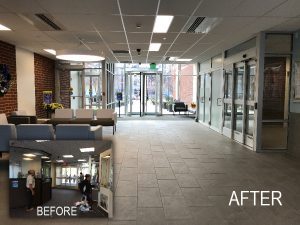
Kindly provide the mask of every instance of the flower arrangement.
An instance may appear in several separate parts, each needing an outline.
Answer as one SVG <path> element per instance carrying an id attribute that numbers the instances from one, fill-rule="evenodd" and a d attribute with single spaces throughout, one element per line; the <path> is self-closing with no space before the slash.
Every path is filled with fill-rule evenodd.
<path id="1" fill-rule="evenodd" d="M 48 111 L 48 110 L 51 111 L 55 111 L 57 109 L 63 109 L 63 105 L 59 103 L 53 103 L 47 104 L 43 103 L 43 108 Z"/>
<path id="2" fill-rule="evenodd" d="M 191 108 L 195 109 L 196 107 L 196 103 L 192 102 L 191 104 Z"/>
<path id="3" fill-rule="evenodd" d="M 5 95 L 8 91 L 11 85 L 12 85 L 11 82 L 11 74 L 9 72 L 8 66 L 4 64 L 0 64 L 0 97 Z"/>

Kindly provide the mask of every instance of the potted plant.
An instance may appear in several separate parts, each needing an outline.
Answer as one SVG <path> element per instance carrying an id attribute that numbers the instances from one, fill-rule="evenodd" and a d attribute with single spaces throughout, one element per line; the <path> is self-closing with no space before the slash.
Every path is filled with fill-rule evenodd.
<path id="1" fill-rule="evenodd" d="M 51 103 L 49 104 L 43 103 L 43 108 L 46 110 L 47 114 L 47 118 L 51 118 L 52 113 L 54 113 L 56 109 L 63 109 L 63 105 L 59 103 Z"/>

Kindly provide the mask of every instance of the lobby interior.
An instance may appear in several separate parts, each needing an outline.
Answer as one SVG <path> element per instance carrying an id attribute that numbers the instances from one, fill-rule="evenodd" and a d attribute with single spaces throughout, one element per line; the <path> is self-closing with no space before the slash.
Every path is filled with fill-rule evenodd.
<path id="1" fill-rule="evenodd" d="M 178 224 L 300 224 L 300 153 L 299 148 L 300 102 L 300 3 L 296 0 L 269 0 L 263 1 L 243 0 L 189 0 L 184 3 L 180 0 L 134 0 L 48 1 L 44 0 L 10 1 L 0 0 L 0 77 L 1 81 L 0 108 L 0 178 L 2 183 L 8 187 L 9 165 L 8 159 L 11 140 L 58 140 L 113 141 L 113 218 L 89 218 L 83 223 L 120 225 L 161 224 L 165 225 Z M 281 191 L 283 206 L 264 207 L 252 206 L 250 200 L 242 207 L 228 205 L 232 191 L 239 192 L 243 190 L 267 190 Z M 8 195 L 9 189 L 4 188 L 0 193 L 0 215 L 7 224 L 26 224 L 26 220 L 9 220 Z M 58 220 L 63 224 L 81 222 L 70 218 Z M 41 220 L 31 220 L 33 225 Z"/>

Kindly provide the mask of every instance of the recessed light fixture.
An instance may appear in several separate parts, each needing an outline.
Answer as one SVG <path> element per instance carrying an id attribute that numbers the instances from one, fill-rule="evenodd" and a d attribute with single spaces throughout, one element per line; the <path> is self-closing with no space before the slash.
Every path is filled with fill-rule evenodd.
<path id="1" fill-rule="evenodd" d="M 177 57 L 169 57 L 169 61 L 174 61 L 179 58 Z"/>
<path id="2" fill-rule="evenodd" d="M 89 148 L 80 148 L 80 151 L 83 152 L 94 152 L 95 150 L 95 148 L 93 147 Z"/>
<path id="3" fill-rule="evenodd" d="M 175 58 L 175 61 L 182 62 L 188 62 L 192 60 L 192 59 L 181 58 L 177 58 L 176 60 Z"/>
<path id="4" fill-rule="evenodd" d="M 56 55 L 56 51 L 53 49 L 42 49 L 45 51 L 53 55 Z"/>
<path id="5" fill-rule="evenodd" d="M 71 155 L 63 155 L 64 158 L 73 158 L 75 156 Z"/>
<path id="6" fill-rule="evenodd" d="M 34 160 L 32 158 L 24 157 L 23 160 L 28 161 Z"/>
<path id="7" fill-rule="evenodd" d="M 36 157 L 36 155 L 35 154 L 27 153 L 28 154 L 23 154 L 23 156 L 28 157 Z"/>
<path id="8" fill-rule="evenodd" d="M 11 29 L 1 24 L 0 25 L 0 31 L 11 31 Z"/>
<path id="9" fill-rule="evenodd" d="M 86 160 L 84 159 L 78 159 L 78 162 L 86 162 Z"/>
<path id="10" fill-rule="evenodd" d="M 44 161 L 47 163 L 51 163 L 51 160 L 47 160 L 49 161 Z"/>
<path id="11" fill-rule="evenodd" d="M 159 51 L 160 47 L 161 47 L 161 43 L 150 43 L 149 50 L 150 51 Z"/>
<path id="12" fill-rule="evenodd" d="M 174 17 L 175 16 L 167 15 L 157 15 L 155 19 L 155 21 L 153 29 L 153 33 L 167 33 L 170 26 Z"/>
<path id="13" fill-rule="evenodd" d="M 110 155 L 107 155 L 102 158 L 106 159 L 110 158 Z"/>
<path id="14" fill-rule="evenodd" d="M 165 37 L 163 37 L 163 40 L 167 40 L 167 38 Z"/>
<path id="15" fill-rule="evenodd" d="M 34 140 L 39 143 L 42 142 L 46 142 L 50 140 Z"/>
<path id="16" fill-rule="evenodd" d="M 65 162 L 63 161 L 65 160 L 56 160 L 56 162 L 61 163 Z"/>
<path id="17" fill-rule="evenodd" d="M 60 55 L 57 55 L 56 58 L 58 59 L 70 61 L 74 61 L 87 62 L 92 62 L 101 61 L 105 59 L 104 57 L 95 55 L 91 55 L 77 54 L 64 54 Z"/>
<path id="18" fill-rule="evenodd" d="M 45 156 L 41 156 L 42 159 L 49 159 L 49 157 Z"/>

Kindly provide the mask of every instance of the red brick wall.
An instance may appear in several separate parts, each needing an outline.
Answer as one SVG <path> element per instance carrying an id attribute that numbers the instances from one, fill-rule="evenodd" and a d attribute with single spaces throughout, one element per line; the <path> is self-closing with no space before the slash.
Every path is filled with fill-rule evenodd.
<path id="1" fill-rule="evenodd" d="M 9 70 L 12 77 L 11 86 L 8 92 L 2 97 L 0 97 L 0 113 L 6 113 L 8 116 L 12 111 L 16 111 L 18 107 L 17 102 L 17 93 L 16 62 L 16 51 L 15 46 L 4 42 L 0 41 L 0 64 L 4 64 L 8 65 Z"/>
<path id="2" fill-rule="evenodd" d="M 60 90 L 60 103 L 63 104 L 64 108 L 70 108 L 70 71 L 66 70 L 62 71 L 59 71 Z"/>
<path id="3" fill-rule="evenodd" d="M 180 95 L 179 97 L 180 101 L 184 102 L 189 105 L 192 103 L 193 97 L 193 76 L 189 76 L 189 75 L 193 75 L 193 64 L 190 64 L 186 65 L 181 65 L 181 69 L 180 84 L 180 92 L 179 90 Z"/>
<path id="4" fill-rule="evenodd" d="M 46 118 L 47 116 L 46 112 L 43 108 L 42 106 L 43 102 L 43 91 L 52 91 L 53 95 L 53 102 L 55 102 L 55 61 L 46 57 L 42 56 L 38 54 L 34 53 L 34 60 L 35 82 L 35 87 L 36 109 L 36 115 L 40 118 Z"/>

